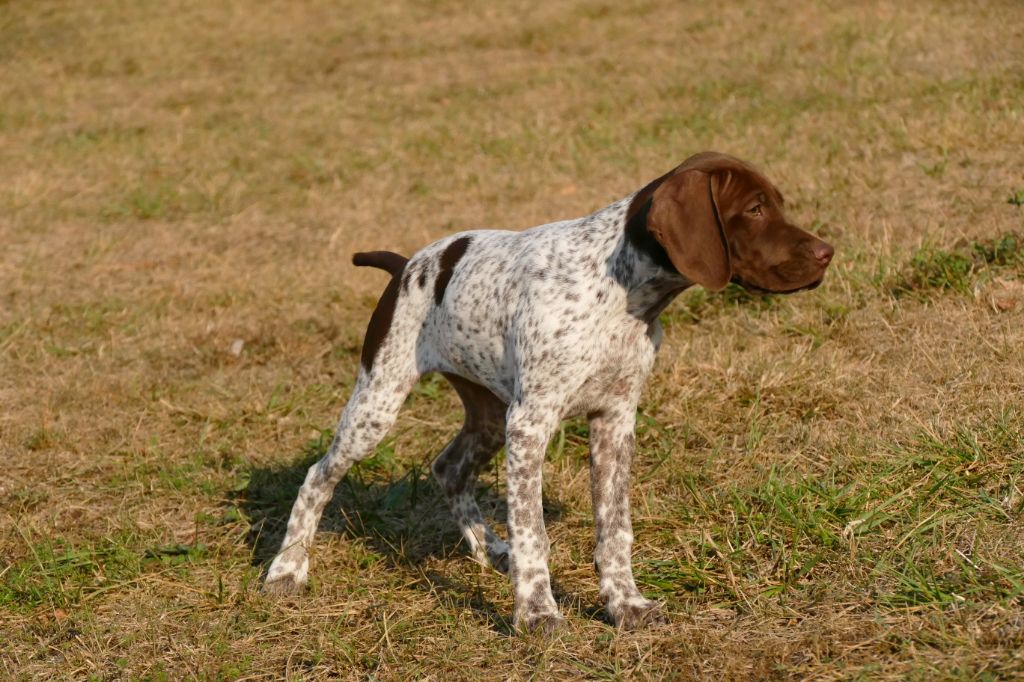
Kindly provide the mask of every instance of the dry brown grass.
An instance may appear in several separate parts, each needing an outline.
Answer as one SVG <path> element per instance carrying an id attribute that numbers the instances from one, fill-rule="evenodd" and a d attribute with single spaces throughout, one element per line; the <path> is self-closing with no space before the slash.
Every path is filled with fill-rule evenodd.
<path id="1" fill-rule="evenodd" d="M 999 258 L 974 250 L 1023 228 L 1024 6 L 1016 2 L 814 3 L 519 2 L 465 9 L 464 3 L 144 2 L 0 2 L 0 449 L 0 671 L 13 678 L 392 679 L 589 678 L 997 679 L 1024 671 L 1023 250 L 1011 239 Z M 553 445 L 545 480 L 555 577 L 570 627 L 554 641 L 509 636 L 510 593 L 504 579 L 468 560 L 425 468 L 460 420 L 453 396 L 429 379 L 414 394 L 391 440 L 349 476 L 321 525 L 310 595 L 272 602 L 257 595 L 260 567 L 273 552 L 304 467 L 319 451 L 351 387 L 362 330 L 384 278 L 348 266 L 352 250 L 386 247 L 407 253 L 444 234 L 481 225 L 520 228 L 598 209 L 702 148 L 726 151 L 756 162 L 782 187 L 797 219 L 830 237 L 839 254 L 824 288 L 782 301 L 690 292 L 666 313 L 667 340 L 643 405 L 636 472 L 637 571 L 646 591 L 668 601 L 673 624 L 650 632 L 618 637 L 601 619 L 592 569 L 584 426 L 571 422 Z M 502 518 L 500 465 L 481 499 Z"/>

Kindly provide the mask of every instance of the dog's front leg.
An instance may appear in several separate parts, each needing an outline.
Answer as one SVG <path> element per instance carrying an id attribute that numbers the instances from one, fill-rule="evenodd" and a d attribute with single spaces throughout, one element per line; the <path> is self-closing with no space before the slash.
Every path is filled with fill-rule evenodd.
<path id="1" fill-rule="evenodd" d="M 635 403 L 620 405 L 589 415 L 590 433 L 592 494 L 596 531 L 595 563 L 599 574 L 600 595 L 611 620 L 618 628 L 628 630 L 637 629 L 662 620 L 661 604 L 644 598 L 636 586 L 631 565 L 631 551 L 633 536 L 630 515 L 630 469 L 635 440 Z"/>
<path id="2" fill-rule="evenodd" d="M 506 444 L 507 448 L 508 524 L 510 540 L 510 576 L 513 586 L 515 606 L 513 621 L 516 628 L 527 631 L 539 631 L 549 635 L 563 623 L 552 593 L 548 567 L 549 543 L 543 518 L 542 497 L 542 467 L 548 440 L 558 422 L 558 412 L 549 406 L 528 406 L 520 402 L 510 406 L 507 419 Z"/>

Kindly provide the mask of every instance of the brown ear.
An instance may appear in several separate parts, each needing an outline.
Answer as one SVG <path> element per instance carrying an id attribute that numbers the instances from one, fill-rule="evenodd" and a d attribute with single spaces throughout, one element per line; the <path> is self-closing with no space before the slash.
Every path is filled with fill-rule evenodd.
<path id="1" fill-rule="evenodd" d="M 711 291 L 718 291 L 724 288 L 731 278 L 730 256 L 715 201 L 714 191 L 718 177 L 699 170 L 685 170 L 668 179 L 655 190 L 647 222 L 648 231 L 664 248 L 676 269 L 685 277 Z"/>

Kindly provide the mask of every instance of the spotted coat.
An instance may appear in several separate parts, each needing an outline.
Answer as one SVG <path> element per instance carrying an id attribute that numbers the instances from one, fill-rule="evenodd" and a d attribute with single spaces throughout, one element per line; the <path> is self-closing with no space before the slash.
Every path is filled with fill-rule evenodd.
<path id="1" fill-rule="evenodd" d="M 727 199 L 730 191 L 770 206 L 770 183 L 742 162 L 720 155 L 698 155 L 641 190 L 586 217 L 552 223 L 521 232 L 479 230 L 459 233 L 430 244 L 408 259 L 384 252 L 357 254 L 355 262 L 385 268 L 394 275 L 370 321 L 356 385 L 326 456 L 311 467 L 294 505 L 281 549 L 268 570 L 264 589 L 273 593 L 292 593 L 306 584 L 312 536 L 335 486 L 352 464 L 370 454 L 392 425 L 409 390 L 424 372 L 442 372 L 456 388 L 466 411 L 465 425 L 434 461 L 433 468 L 473 557 L 509 574 L 514 588 L 514 623 L 521 629 L 551 631 L 562 621 L 551 590 L 548 563 L 549 544 L 542 511 L 542 464 L 548 440 L 563 418 L 585 414 L 590 423 L 592 488 L 600 594 L 612 623 L 631 629 L 660 619 L 660 605 L 642 596 L 631 572 L 632 529 L 629 508 L 629 481 L 637 404 L 663 335 L 658 315 L 678 293 L 695 282 L 717 289 L 729 280 L 712 282 L 715 258 L 730 263 L 729 221 L 744 199 Z M 504 445 L 507 449 L 508 545 L 488 527 L 472 494 L 477 471 Z M 820 241 L 800 230 L 804 245 L 785 263 L 787 284 L 814 287 L 824 273 Z M 673 218 L 679 225 L 658 224 L 660 214 L 671 213 L 672 202 L 704 210 L 705 216 Z M 796 280 L 792 259 L 815 260 L 817 269 L 801 269 L 803 281 Z M 772 277 L 745 272 L 742 281 L 755 289 Z M 743 180 L 755 188 L 753 194 L 734 189 Z M 691 231 L 674 241 L 664 230 Z M 711 244 L 708 258 L 693 254 Z M 695 269 L 687 258 L 701 261 Z"/>

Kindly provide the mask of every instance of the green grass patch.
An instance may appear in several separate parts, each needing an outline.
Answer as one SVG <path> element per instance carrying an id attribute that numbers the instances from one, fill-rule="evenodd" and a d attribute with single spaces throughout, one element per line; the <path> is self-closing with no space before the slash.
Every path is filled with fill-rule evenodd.
<path id="1" fill-rule="evenodd" d="M 26 611 L 45 605 L 55 609 L 73 606 L 90 597 L 114 590 L 120 590 L 131 584 L 147 570 L 192 562 L 204 557 L 205 547 L 176 544 L 146 547 L 143 539 L 128 531 L 122 531 L 109 538 L 74 542 L 61 538 L 47 538 L 32 542 L 23 532 L 22 536 L 29 548 L 28 554 L 9 565 L 0 578 L 0 606 L 16 611 Z"/>
<path id="2" fill-rule="evenodd" d="M 1009 233 L 992 239 L 979 241 L 951 249 L 942 249 L 929 244 L 920 247 L 892 279 L 889 285 L 889 292 L 896 297 L 911 296 L 926 298 L 932 291 L 952 291 L 962 294 L 969 294 L 975 285 L 1005 271 L 1013 271 L 1017 273 L 1024 271 L 1024 237 L 1019 233 Z"/>
<path id="3" fill-rule="evenodd" d="M 683 477 L 681 494 L 671 515 L 690 528 L 691 556 L 685 559 L 641 561 L 637 568 L 637 581 L 663 598 L 677 599 L 693 592 L 725 605 L 740 606 L 754 598 L 785 599 L 789 594 L 851 589 L 852 585 L 828 577 L 868 570 L 872 577 L 866 584 L 875 603 L 885 608 L 925 605 L 1017 603 L 1024 597 L 1024 566 L 1018 556 L 994 546 L 974 546 L 972 537 L 1011 532 L 1024 513 L 1024 500 L 1013 498 L 1014 484 L 1024 473 L 1024 433 L 1017 412 L 1006 412 L 987 422 L 964 425 L 942 436 L 923 432 L 906 446 L 892 446 L 874 462 L 863 462 L 852 468 L 840 466 L 815 477 L 776 467 L 769 468 L 759 482 L 713 486 L 703 477 Z"/>

